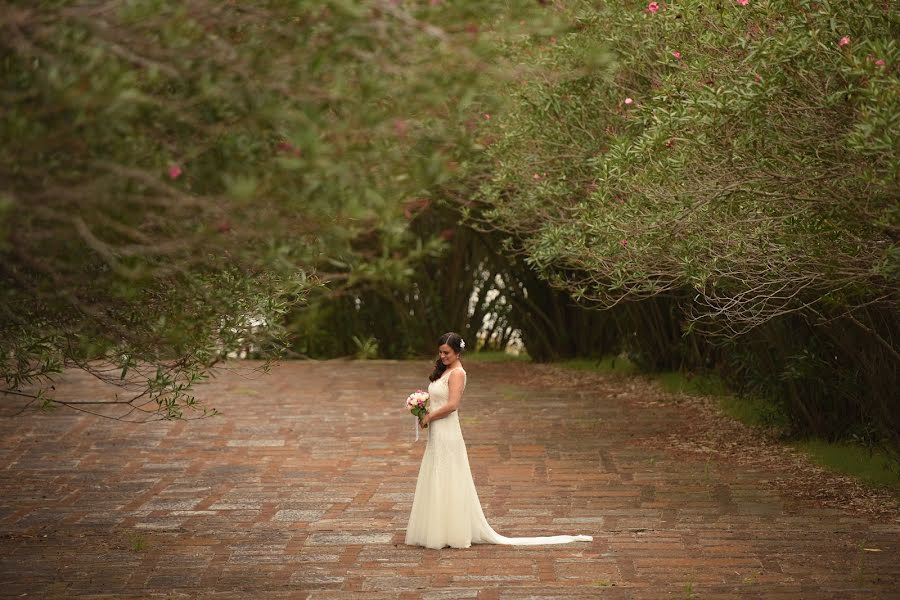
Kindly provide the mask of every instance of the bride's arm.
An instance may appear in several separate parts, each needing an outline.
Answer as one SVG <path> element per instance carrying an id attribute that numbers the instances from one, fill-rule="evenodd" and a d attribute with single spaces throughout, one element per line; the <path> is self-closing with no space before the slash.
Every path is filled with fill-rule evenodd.
<path id="1" fill-rule="evenodd" d="M 447 404 L 433 411 L 427 412 L 422 422 L 427 423 L 445 417 L 457 410 L 461 399 L 463 388 L 463 374 L 459 372 L 451 372 L 448 377 L 448 384 L 449 392 Z"/>

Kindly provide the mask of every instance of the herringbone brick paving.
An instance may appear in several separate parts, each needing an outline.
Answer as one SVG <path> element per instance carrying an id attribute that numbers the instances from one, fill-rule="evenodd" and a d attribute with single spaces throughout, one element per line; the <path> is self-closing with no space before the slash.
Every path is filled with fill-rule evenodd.
<path id="1" fill-rule="evenodd" d="M 693 460 L 635 442 L 666 433 L 679 409 L 630 402 L 645 391 L 641 381 L 614 379 L 603 385 L 573 392 L 517 385 L 517 370 L 539 366 L 471 363 L 460 417 L 479 496 L 491 526 L 507 537 L 579 533 L 594 535 L 593 543 L 529 547 L 481 546 L 440 551 L 404 546 L 403 539 L 424 441 L 415 444 L 412 420 L 401 408 L 406 394 L 427 384 L 428 362 L 282 362 L 268 375 L 242 375 L 242 362 L 199 388 L 198 396 L 225 415 L 187 423 L 124 424 L 66 410 L 0 418 L 3 443 L 0 453 L 0 597 L 81 598 L 362 598 L 522 600 L 529 598 L 900 598 L 900 523 L 783 499 L 769 484 L 773 473 Z M 95 400 L 111 393 L 81 372 L 66 372 L 59 397 Z"/>

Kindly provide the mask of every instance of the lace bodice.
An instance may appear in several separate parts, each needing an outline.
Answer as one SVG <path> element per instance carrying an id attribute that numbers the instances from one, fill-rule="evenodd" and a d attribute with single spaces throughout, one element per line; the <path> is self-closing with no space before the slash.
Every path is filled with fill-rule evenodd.
<path id="1" fill-rule="evenodd" d="M 465 388 L 466 376 L 466 372 L 460 367 L 458 367 L 444 372 L 441 377 L 434 381 L 429 383 L 428 389 L 429 397 L 429 411 L 433 411 L 445 405 L 449 399 L 449 377 L 451 372 L 460 369 L 463 373 L 463 388 Z"/>

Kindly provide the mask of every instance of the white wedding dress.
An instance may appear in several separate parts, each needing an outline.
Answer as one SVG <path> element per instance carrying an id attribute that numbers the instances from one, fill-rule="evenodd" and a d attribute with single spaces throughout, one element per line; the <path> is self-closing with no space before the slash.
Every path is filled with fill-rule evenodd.
<path id="1" fill-rule="evenodd" d="M 438 549 L 448 546 L 467 549 L 472 544 L 532 545 L 559 544 L 580 541 L 592 541 L 592 535 L 559 535 L 540 537 L 505 537 L 495 532 L 488 523 L 482 510 L 471 472 L 466 449 L 459 422 L 458 411 L 454 411 L 444 418 L 429 423 L 427 444 L 420 467 L 405 539 L 406 544 Z M 445 405 L 449 397 L 449 370 L 428 385 L 430 412 Z"/>

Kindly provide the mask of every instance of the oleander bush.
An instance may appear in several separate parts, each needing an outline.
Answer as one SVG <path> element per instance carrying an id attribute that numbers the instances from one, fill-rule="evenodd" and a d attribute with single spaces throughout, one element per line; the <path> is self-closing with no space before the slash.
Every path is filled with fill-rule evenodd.
<path id="1" fill-rule="evenodd" d="M 555 6 L 569 26 L 565 33 L 510 42 L 504 50 L 525 65 L 504 114 L 492 120 L 491 177 L 481 188 L 481 207 L 468 218 L 510 236 L 509 247 L 556 287 L 587 308 L 618 311 L 619 342 L 635 363 L 649 369 L 714 369 L 739 389 L 776 399 L 791 416 L 794 429 L 834 437 L 857 435 L 887 440 L 900 449 L 900 407 L 895 399 L 900 370 L 898 302 L 898 137 L 900 133 L 898 13 L 889 2 L 759 1 L 686 2 L 559 2 Z"/>
<path id="2" fill-rule="evenodd" d="M 496 79 L 489 39 L 503 33 L 504 15 L 526 18 L 540 7 L 531 3 L 434 3 L 272 0 L 241 2 L 147 0 L 96 2 L 62 0 L 43 2 L 10 1 L 0 4 L 0 62 L 3 104 L 0 120 L 0 363 L 5 392 L 53 406 L 52 381 L 62 368 L 75 365 L 128 390 L 118 415 L 176 418 L 202 413 L 188 390 L 226 355 L 270 356 L 286 347 L 293 332 L 288 316 L 326 284 L 338 295 L 357 285 L 403 285 L 416 263 L 442 245 L 438 238 L 416 239 L 408 229 L 404 204 L 447 179 L 452 155 L 467 152 L 471 134 L 464 124 L 484 82 Z M 482 35 L 481 17 L 494 24 Z"/>
<path id="3" fill-rule="evenodd" d="M 898 14 L 890 3 L 765 0 L 622 2 L 266 0 L 254 3 L 59 0 L 54 2 L 9 1 L 0 6 L 3 111 L 0 116 L 0 365 L 7 392 L 50 407 L 53 378 L 64 367 L 77 366 L 126 389 L 120 414 L 176 418 L 204 414 L 189 391 L 224 356 L 401 356 L 429 352 L 431 341 L 449 327 L 499 349 L 518 331 L 535 360 L 625 354 L 640 369 L 710 371 L 747 396 L 770 399 L 789 415 L 792 431 L 900 446 L 898 282 Z"/>

